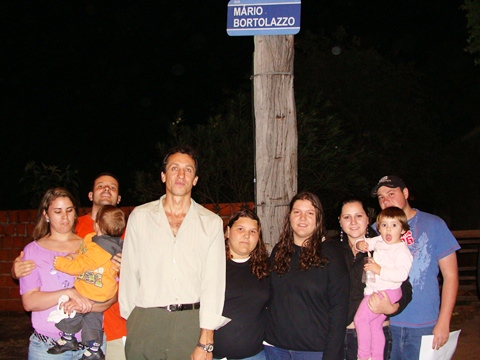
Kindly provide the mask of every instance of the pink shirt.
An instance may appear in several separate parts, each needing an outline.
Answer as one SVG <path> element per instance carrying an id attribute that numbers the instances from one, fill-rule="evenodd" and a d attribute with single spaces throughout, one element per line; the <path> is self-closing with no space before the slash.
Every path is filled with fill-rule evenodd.
<path id="1" fill-rule="evenodd" d="M 22 295 L 29 291 L 38 288 L 42 291 L 55 291 L 72 287 L 76 277 L 65 274 L 54 269 L 53 264 L 53 260 L 54 256 L 64 256 L 69 254 L 67 253 L 55 252 L 44 248 L 39 245 L 34 240 L 24 248 L 24 260 L 35 260 L 36 267 L 31 274 L 20 278 L 20 294 Z M 41 334 L 55 339 L 59 338 L 59 329 L 55 328 L 55 323 L 47 322 L 47 318 L 50 312 L 56 308 L 56 305 L 48 309 L 41 311 L 33 311 L 31 315 L 32 325 L 34 329 Z M 78 335 L 76 339 L 81 339 Z"/>

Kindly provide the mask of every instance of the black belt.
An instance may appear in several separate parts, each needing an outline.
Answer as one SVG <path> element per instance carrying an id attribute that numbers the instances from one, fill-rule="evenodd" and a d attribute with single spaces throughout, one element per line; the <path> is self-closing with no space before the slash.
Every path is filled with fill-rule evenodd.
<path id="1" fill-rule="evenodd" d="M 199 309 L 200 307 L 200 302 L 196 302 L 198 303 L 188 304 L 173 304 L 166 306 L 160 307 L 158 308 L 165 309 L 170 312 L 181 311 Z"/>
<path id="2" fill-rule="evenodd" d="M 45 343 L 49 344 L 53 344 L 55 343 L 55 339 L 52 338 L 41 334 L 36 331 L 34 331 L 34 335 L 40 340 Z"/>
<path id="3" fill-rule="evenodd" d="M 55 339 L 44 335 L 39 333 L 36 331 L 34 331 L 33 335 L 43 342 L 49 345 L 53 345 L 57 342 L 56 341 Z M 84 345 L 83 344 L 79 342 L 79 349 L 83 349 L 84 347 Z"/>

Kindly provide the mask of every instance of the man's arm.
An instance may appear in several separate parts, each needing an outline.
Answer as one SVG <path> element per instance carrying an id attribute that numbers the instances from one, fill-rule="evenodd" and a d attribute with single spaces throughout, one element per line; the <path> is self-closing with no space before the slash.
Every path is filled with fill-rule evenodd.
<path id="1" fill-rule="evenodd" d="M 121 265 L 122 253 L 117 253 L 111 260 L 112 265 L 112 269 L 116 272 L 119 273 L 121 268 Z"/>
<path id="2" fill-rule="evenodd" d="M 199 343 L 205 345 L 214 344 L 214 331 L 228 323 L 230 319 L 223 317 L 222 314 L 224 302 L 226 275 L 226 267 L 224 237 L 221 219 L 218 218 L 213 221 L 211 235 L 213 240 L 210 245 L 205 259 L 200 298 L 201 307 L 200 308 L 200 332 Z M 213 354 L 208 352 L 197 346 L 191 355 L 191 360 L 212 360 Z"/>
<path id="3" fill-rule="evenodd" d="M 212 225 L 210 233 L 212 240 L 208 247 L 206 255 L 203 260 L 203 266 L 199 297 L 201 305 L 200 310 L 200 328 L 214 330 L 218 329 L 228 323 L 230 319 L 223 317 L 222 313 L 224 305 L 226 274 L 226 266 L 224 238 L 221 219 L 217 218 Z"/>
<path id="4" fill-rule="evenodd" d="M 450 326 L 450 322 L 455 304 L 458 291 L 459 278 L 458 277 L 458 267 L 456 253 L 454 252 L 439 260 L 439 266 L 443 277 L 443 281 L 440 312 L 438 320 L 433 330 L 434 340 L 433 338 L 432 348 L 437 350 L 445 344 L 449 338 Z"/>
<path id="5" fill-rule="evenodd" d="M 121 316 L 127 320 L 135 305 L 135 301 L 140 284 L 140 278 L 137 257 L 141 256 L 138 254 L 137 241 L 136 216 L 135 209 L 130 215 L 127 225 L 127 227 L 122 255 L 122 274 L 120 278 L 119 289 L 119 300 Z"/>
<path id="6" fill-rule="evenodd" d="M 17 258 L 16 257 L 12 265 L 11 271 L 11 275 L 13 279 L 18 279 L 24 276 L 28 275 L 35 269 L 36 265 L 34 261 L 32 260 L 22 260 L 24 256 L 24 252 L 22 250 L 20 254 Z"/>
<path id="7" fill-rule="evenodd" d="M 193 360 L 209 360 L 213 359 L 213 354 L 212 352 L 208 352 L 197 346 L 191 355 L 190 359 Z M 204 345 L 213 344 L 214 342 L 214 331 L 205 329 L 200 329 L 199 343 Z"/>
<path id="8" fill-rule="evenodd" d="M 380 291 L 383 297 L 381 298 L 377 293 L 373 293 L 370 297 L 367 304 L 369 308 L 373 313 L 378 314 L 384 314 L 390 316 L 394 316 L 400 314 L 406 307 L 412 299 L 412 286 L 408 278 L 401 284 L 402 296 L 397 303 L 392 304 L 388 296 L 385 291 Z"/>
<path id="9" fill-rule="evenodd" d="M 396 313 L 399 309 L 399 303 L 392 304 L 386 292 L 384 291 L 379 291 L 382 296 L 382 299 L 377 293 L 373 293 L 370 297 L 367 303 L 368 306 L 371 311 L 376 314 L 381 314 L 390 315 Z"/>
<path id="10" fill-rule="evenodd" d="M 412 298 L 412 287 L 408 279 L 408 275 L 410 271 L 412 263 L 412 259 L 409 250 L 405 248 L 405 251 L 397 252 L 394 267 L 390 268 L 386 267 L 382 268 L 381 278 L 389 280 L 400 281 L 404 280 L 401 286 L 402 296 L 398 302 L 393 305 L 385 291 L 381 291 L 382 299 L 377 293 L 373 293 L 370 297 L 367 304 L 371 311 L 377 314 L 396 315 L 403 311 Z"/>

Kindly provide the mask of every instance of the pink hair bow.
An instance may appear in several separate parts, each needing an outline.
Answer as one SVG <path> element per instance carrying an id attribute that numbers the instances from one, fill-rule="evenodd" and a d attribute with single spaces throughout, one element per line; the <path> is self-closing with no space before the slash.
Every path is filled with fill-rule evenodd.
<path id="1" fill-rule="evenodd" d="M 410 230 L 406 231 L 401 237 L 401 240 L 407 244 L 408 245 L 410 245 L 414 243 L 414 239 Z"/>

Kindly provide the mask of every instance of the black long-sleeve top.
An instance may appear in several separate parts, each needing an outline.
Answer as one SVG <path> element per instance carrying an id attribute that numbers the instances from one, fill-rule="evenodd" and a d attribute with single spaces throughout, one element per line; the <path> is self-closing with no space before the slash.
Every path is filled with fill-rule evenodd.
<path id="1" fill-rule="evenodd" d="M 284 349 L 302 351 L 323 351 L 323 359 L 330 360 L 342 359 L 344 338 L 347 324 L 348 304 L 350 283 L 348 270 L 343 256 L 337 247 L 328 241 L 322 245 L 322 252 L 329 259 L 329 263 L 323 267 L 312 267 L 307 270 L 299 270 L 299 259 L 302 248 L 295 245 L 289 271 L 280 277 L 275 271 L 271 275 L 272 297 L 267 313 L 267 320 L 266 341 L 271 344 Z M 275 259 L 276 247 L 272 251 L 271 259 Z"/>
<path id="2" fill-rule="evenodd" d="M 259 280 L 255 275 L 251 273 L 250 262 L 238 263 L 228 259 L 226 267 L 226 286 L 224 307 L 222 315 L 231 319 L 228 324 L 215 331 L 214 339 L 215 345 L 213 354 L 215 358 L 240 359 L 251 357 L 263 350 L 263 342 L 265 334 L 265 327 L 266 321 L 265 316 L 266 310 L 266 306 L 270 296 L 270 277 L 265 277 Z"/>

